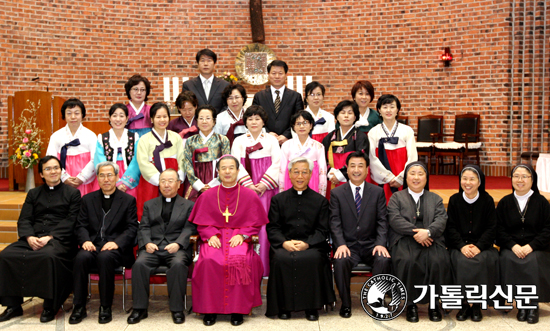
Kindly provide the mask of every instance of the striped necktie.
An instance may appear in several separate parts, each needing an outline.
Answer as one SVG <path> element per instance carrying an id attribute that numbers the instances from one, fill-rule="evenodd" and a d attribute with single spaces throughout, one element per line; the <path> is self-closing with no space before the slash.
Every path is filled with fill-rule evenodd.
<path id="1" fill-rule="evenodd" d="M 280 109 L 280 105 L 281 101 L 280 96 L 280 91 L 278 90 L 275 91 L 276 95 L 276 98 L 274 104 L 275 112 L 278 113 Z"/>
<path id="2" fill-rule="evenodd" d="M 355 198 L 355 206 L 356 204 L 357 214 L 359 215 L 361 208 L 361 197 L 360 192 L 359 194 L 361 188 L 360 187 L 356 187 Z"/>

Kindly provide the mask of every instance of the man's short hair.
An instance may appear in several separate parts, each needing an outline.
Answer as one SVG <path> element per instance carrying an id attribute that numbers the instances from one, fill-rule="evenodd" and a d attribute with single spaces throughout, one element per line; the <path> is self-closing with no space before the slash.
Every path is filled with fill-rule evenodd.
<path id="1" fill-rule="evenodd" d="M 347 156 L 346 161 L 346 166 L 350 167 L 349 166 L 349 163 L 350 159 L 354 157 L 359 158 L 363 158 L 366 162 L 366 166 L 368 167 L 370 162 L 369 161 L 369 157 L 362 151 L 354 151 Z"/>
<path id="2" fill-rule="evenodd" d="M 216 64 L 217 60 L 217 56 L 216 53 L 209 49 L 203 49 L 199 51 L 198 51 L 196 55 L 196 61 L 198 64 L 202 55 L 207 56 L 212 58 L 215 64 Z"/>
<path id="3" fill-rule="evenodd" d="M 314 165 L 313 161 L 305 157 L 296 157 L 289 162 L 288 166 L 288 170 L 290 173 L 290 171 L 294 165 L 294 164 L 303 162 L 307 162 L 309 167 L 309 170 L 312 171 L 314 166 Z"/>
<path id="4" fill-rule="evenodd" d="M 270 73 L 272 67 L 274 66 L 279 67 L 283 67 L 286 75 L 287 72 L 288 74 L 288 66 L 284 61 L 280 60 L 275 60 L 268 64 L 267 69 L 268 73 Z"/>
<path id="5" fill-rule="evenodd" d="M 218 162 L 216 162 L 216 169 L 219 173 L 220 164 L 223 159 L 230 159 L 234 161 L 236 165 L 237 171 L 239 168 L 240 164 L 238 160 L 238 159 L 231 155 L 225 155 L 220 158 Z"/>
<path id="6" fill-rule="evenodd" d="M 160 175 L 162 175 L 164 173 L 170 172 L 174 172 L 176 175 L 178 181 L 181 181 L 181 179 L 180 179 L 178 171 L 174 170 L 176 169 L 170 168 L 168 168 L 164 170 L 160 173 L 159 177 L 160 179 Z"/>
<path id="7" fill-rule="evenodd" d="M 109 161 L 105 161 L 96 165 L 95 170 L 96 170 L 96 174 L 98 175 L 101 168 L 103 167 L 112 166 L 115 173 L 115 175 L 118 175 L 119 173 L 119 166 L 115 162 Z"/>

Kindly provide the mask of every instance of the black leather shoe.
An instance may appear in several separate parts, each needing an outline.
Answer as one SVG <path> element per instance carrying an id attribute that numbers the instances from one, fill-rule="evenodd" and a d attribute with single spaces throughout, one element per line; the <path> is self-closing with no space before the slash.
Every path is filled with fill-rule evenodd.
<path id="1" fill-rule="evenodd" d="M 483 317 L 481 309 L 481 304 L 474 304 L 473 303 L 472 308 L 471 320 L 475 322 L 479 322 L 481 321 Z"/>
<path id="2" fill-rule="evenodd" d="M 52 309 L 44 309 L 41 314 L 40 318 L 40 322 L 45 323 L 49 322 L 55 319 L 57 312 Z"/>
<path id="3" fill-rule="evenodd" d="M 139 323 L 142 319 L 144 319 L 148 317 L 148 314 L 147 309 L 133 309 L 132 313 L 131 314 L 128 318 L 127 320 L 128 324 L 135 324 Z"/>
<path id="4" fill-rule="evenodd" d="M 538 308 L 536 309 L 530 309 L 527 315 L 527 317 L 526 319 L 528 324 L 534 324 L 538 323 L 539 319 L 539 312 Z"/>
<path id="5" fill-rule="evenodd" d="M 205 314 L 203 320 L 203 324 L 206 326 L 211 326 L 215 324 L 216 322 L 217 314 Z"/>
<path id="6" fill-rule="evenodd" d="M 351 312 L 351 308 L 343 306 L 342 306 L 339 313 L 341 317 L 346 318 L 350 318 L 352 314 Z"/>
<path id="7" fill-rule="evenodd" d="M 234 313 L 235 314 L 231 314 L 231 324 L 234 326 L 239 326 L 239 325 L 243 324 L 244 320 L 243 321 L 243 316 L 242 314 L 238 314 Z"/>
<path id="8" fill-rule="evenodd" d="M 174 323 L 177 324 L 183 324 L 185 321 L 185 313 L 184 315 L 183 311 L 175 311 L 177 312 L 172 311 L 172 318 Z"/>
<path id="9" fill-rule="evenodd" d="M 13 307 L 7 307 L 0 316 L 0 322 L 8 321 L 9 320 L 14 317 L 20 316 L 23 314 L 23 310 L 21 306 L 15 306 Z"/>
<path id="10" fill-rule="evenodd" d="M 527 320 L 527 316 L 528 310 L 526 309 L 518 309 L 517 318 L 517 320 L 523 322 Z"/>
<path id="11" fill-rule="evenodd" d="M 289 311 L 280 311 L 278 315 L 279 320 L 280 319 L 287 320 L 291 318 L 291 312 Z"/>
<path id="12" fill-rule="evenodd" d="M 440 310 L 439 307 L 435 309 L 430 309 L 428 310 L 428 314 L 430 321 L 437 322 L 442 321 L 442 315 Z"/>
<path id="13" fill-rule="evenodd" d="M 467 304 L 465 304 L 463 303 L 462 307 L 456 316 L 457 321 L 465 321 L 471 316 L 472 312 L 472 308 Z"/>
<path id="14" fill-rule="evenodd" d="M 415 323 L 419 321 L 418 313 L 418 309 L 416 304 L 412 304 L 412 305 L 407 306 L 406 319 L 408 322 L 412 322 Z"/>
<path id="15" fill-rule="evenodd" d="M 87 317 L 86 307 L 83 305 L 75 305 L 69 319 L 69 324 L 77 324 L 81 322 L 85 317 Z"/>
<path id="16" fill-rule="evenodd" d="M 112 321 L 112 311 L 111 306 L 100 306 L 99 314 L 98 316 L 98 320 L 99 324 L 104 324 L 108 323 Z"/>
<path id="17" fill-rule="evenodd" d="M 305 316 L 307 320 L 312 321 L 317 321 L 319 317 L 318 311 L 316 310 L 305 310 Z"/>

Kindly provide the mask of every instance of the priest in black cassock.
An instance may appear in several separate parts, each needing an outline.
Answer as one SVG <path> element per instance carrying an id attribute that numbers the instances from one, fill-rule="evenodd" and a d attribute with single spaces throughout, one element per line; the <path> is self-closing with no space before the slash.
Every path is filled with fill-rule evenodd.
<path id="1" fill-rule="evenodd" d="M 0 253 L 0 304 L 7 307 L 0 316 L 0 322 L 6 321 L 23 313 L 22 307 L 23 297 L 30 296 L 36 296 L 44 299 L 43 310 L 40 318 L 40 322 L 48 322 L 54 319 L 59 309 L 72 290 L 72 259 L 76 250 L 76 245 L 74 239 L 74 229 L 81 202 L 80 191 L 61 182 L 61 163 L 55 156 L 46 156 L 40 160 L 38 167 L 40 175 L 46 184 L 29 191 L 21 211 L 18 223 L 18 230 L 19 240 L 13 243 Z"/>
<path id="2" fill-rule="evenodd" d="M 266 316 L 277 316 L 281 319 L 290 319 L 292 311 L 300 311 L 305 310 L 306 319 L 313 321 L 318 320 L 318 310 L 324 305 L 335 301 L 330 263 L 328 256 L 330 248 L 327 242 L 329 231 L 329 205 L 327 199 L 308 187 L 313 167 L 312 161 L 302 157 L 298 157 L 289 162 L 289 176 L 293 185 L 291 189 L 278 194 L 272 198 L 268 217 L 269 223 L 266 229 L 271 246 L 270 255 L 270 271 L 267 292 L 267 307 Z"/>
<path id="3" fill-rule="evenodd" d="M 119 178 L 119 168 L 117 164 L 109 161 L 99 163 L 96 167 L 97 178 L 100 189 L 85 195 L 82 199 L 81 209 L 78 218 L 75 232 L 80 249 L 75 257 L 73 270 L 74 288 L 73 304 L 74 308 L 69 320 L 69 324 L 78 324 L 87 316 L 86 305 L 88 290 L 88 276 L 93 266 L 98 270 L 99 278 L 100 306 L 98 322 L 104 324 L 112 321 L 112 312 L 111 308 L 114 294 L 115 269 L 121 265 L 130 268 L 135 261 L 133 251 L 138 227 L 136 201 L 134 197 L 117 189 L 116 184 Z"/>

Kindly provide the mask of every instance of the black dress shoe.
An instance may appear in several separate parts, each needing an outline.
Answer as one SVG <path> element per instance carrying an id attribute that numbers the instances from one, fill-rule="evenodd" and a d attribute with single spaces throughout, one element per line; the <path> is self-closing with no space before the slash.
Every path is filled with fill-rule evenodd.
<path id="1" fill-rule="evenodd" d="M 44 309 L 41 314 L 40 318 L 40 322 L 45 323 L 49 322 L 55 319 L 55 317 L 57 313 L 58 312 L 52 309 Z"/>
<path id="2" fill-rule="evenodd" d="M 351 308 L 343 306 L 342 306 L 339 313 L 341 317 L 346 318 L 350 318 L 352 314 L 351 312 Z"/>
<path id="3" fill-rule="evenodd" d="M 305 316 L 307 320 L 312 321 L 317 321 L 319 317 L 318 311 L 316 310 L 305 310 Z"/>
<path id="4" fill-rule="evenodd" d="M 465 321 L 471 316 L 472 312 L 472 308 L 467 304 L 465 304 L 463 303 L 462 307 L 456 316 L 457 321 Z"/>
<path id="5" fill-rule="evenodd" d="M 287 320 L 291 318 L 291 312 L 289 311 L 280 311 L 278 315 L 279 320 L 280 319 Z"/>
<path id="6" fill-rule="evenodd" d="M 0 316 L 0 322 L 7 321 L 14 317 L 20 316 L 23 314 L 23 310 L 21 306 L 15 306 L 11 307 L 7 307 Z"/>
<path id="7" fill-rule="evenodd" d="M 522 322 L 526 321 L 527 317 L 528 310 L 526 309 L 518 309 L 517 318 L 517 320 Z"/>
<path id="8" fill-rule="evenodd" d="M 416 304 L 412 304 L 412 305 L 407 306 L 406 319 L 408 322 L 412 322 L 415 323 L 419 321 L 418 313 L 418 309 Z"/>
<path id="9" fill-rule="evenodd" d="M 185 313 L 184 315 L 183 311 L 175 311 L 177 312 L 172 311 L 172 318 L 174 323 L 177 324 L 183 324 L 185 321 Z"/>
<path id="10" fill-rule="evenodd" d="M 430 309 L 428 310 L 428 314 L 430 321 L 437 322 L 442 321 L 442 315 L 440 310 L 438 306 L 436 309 Z"/>
<path id="11" fill-rule="evenodd" d="M 128 318 L 127 320 L 128 324 L 134 324 L 138 323 L 143 319 L 147 318 L 148 316 L 148 314 L 147 309 L 133 309 L 132 313 L 131 314 Z"/>
<path id="12" fill-rule="evenodd" d="M 534 324 L 538 323 L 539 319 L 539 313 L 538 308 L 536 309 L 530 309 L 527 315 L 527 317 L 526 319 L 529 324 Z"/>
<path id="13" fill-rule="evenodd" d="M 231 324 L 234 326 L 239 326 L 239 325 L 243 324 L 244 320 L 243 321 L 243 316 L 242 314 L 238 314 L 234 313 L 235 314 L 231 314 Z"/>
<path id="14" fill-rule="evenodd" d="M 112 321 L 112 311 L 111 306 L 100 306 L 99 314 L 98 316 L 98 320 L 99 324 L 104 324 L 108 323 Z"/>
<path id="15" fill-rule="evenodd" d="M 69 324 L 77 324 L 81 322 L 85 317 L 87 317 L 86 307 L 83 305 L 75 305 L 69 319 Z"/>
<path id="16" fill-rule="evenodd" d="M 474 304 L 473 303 L 472 308 L 471 320 L 475 322 L 479 322 L 481 321 L 483 317 L 481 309 L 481 304 Z"/>
<path id="17" fill-rule="evenodd" d="M 206 326 L 211 326 L 215 324 L 216 322 L 217 314 L 205 314 L 203 320 L 203 324 Z"/>

